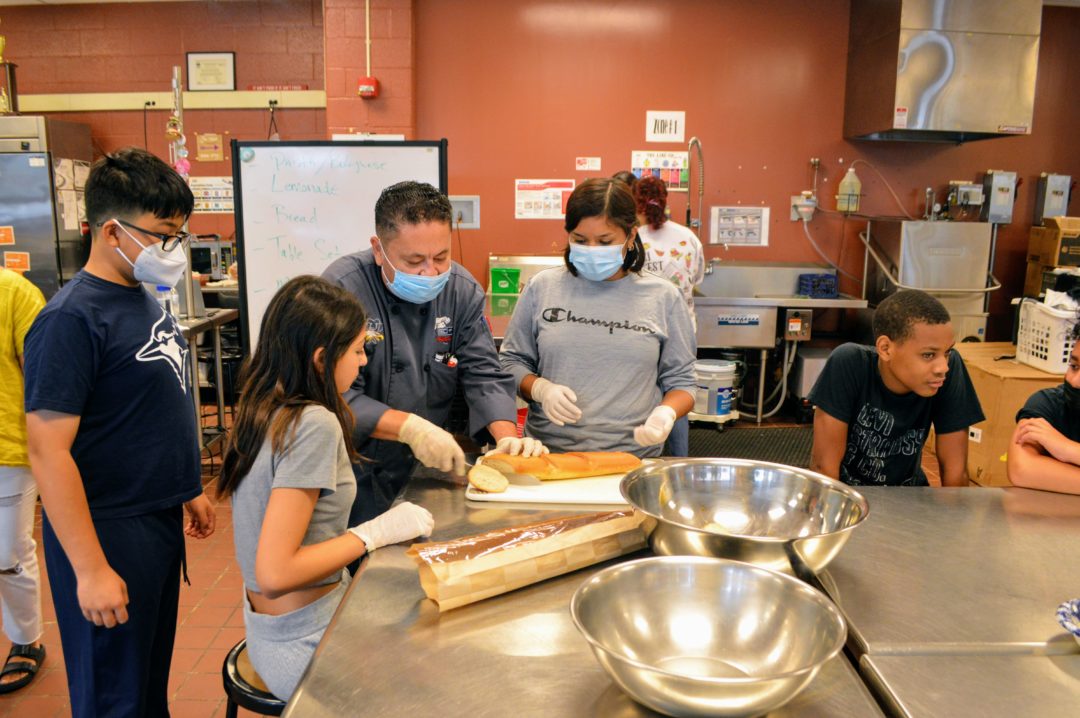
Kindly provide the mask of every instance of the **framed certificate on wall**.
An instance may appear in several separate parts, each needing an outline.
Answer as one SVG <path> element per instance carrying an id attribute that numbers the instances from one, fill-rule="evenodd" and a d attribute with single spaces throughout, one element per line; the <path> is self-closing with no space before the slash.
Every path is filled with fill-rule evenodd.
<path id="1" fill-rule="evenodd" d="M 190 52 L 186 53 L 187 61 L 187 90 L 192 91 L 232 91 L 236 90 L 235 67 L 235 52 Z"/>

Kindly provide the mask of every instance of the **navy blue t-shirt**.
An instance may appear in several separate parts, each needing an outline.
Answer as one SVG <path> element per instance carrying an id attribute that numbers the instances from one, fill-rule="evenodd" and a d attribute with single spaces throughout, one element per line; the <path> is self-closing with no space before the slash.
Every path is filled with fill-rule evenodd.
<path id="1" fill-rule="evenodd" d="M 1018 412 L 1016 416 L 1016 421 L 1032 418 L 1042 418 L 1071 441 L 1080 442 L 1080 417 L 1068 410 L 1063 385 L 1035 392 Z"/>
<path id="2" fill-rule="evenodd" d="M 46 304 L 25 338 L 25 411 L 49 410 L 82 417 L 71 451 L 82 478 L 92 517 L 98 519 L 134 516 L 174 507 L 201 494 L 199 451 L 189 383 L 188 345 L 170 314 L 166 314 L 142 286 L 124 287 L 81 271 Z"/>
<path id="3" fill-rule="evenodd" d="M 933 397 L 922 397 L 915 393 L 895 394 L 886 387 L 880 375 L 876 348 L 849 343 L 836 348 L 830 355 L 822 372 L 808 398 L 811 403 L 848 426 L 847 445 L 840 467 L 840 481 L 852 485 L 924 486 L 929 485 L 921 469 L 922 450 L 931 425 L 942 435 L 965 429 L 985 418 L 962 359 L 956 351 L 950 352 L 946 377 L 942 387 Z"/>

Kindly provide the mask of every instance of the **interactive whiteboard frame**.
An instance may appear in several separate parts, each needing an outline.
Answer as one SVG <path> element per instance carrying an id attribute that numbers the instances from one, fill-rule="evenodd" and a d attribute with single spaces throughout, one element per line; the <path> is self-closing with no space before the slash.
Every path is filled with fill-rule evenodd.
<path id="1" fill-rule="evenodd" d="M 432 148 L 438 149 L 437 154 L 439 190 L 445 194 L 447 190 L 447 140 L 426 141 L 244 141 L 234 139 L 231 143 L 235 209 L 236 252 L 240 263 L 238 273 L 241 329 L 241 338 L 247 355 L 253 351 L 262 312 L 255 322 L 251 322 L 251 290 L 264 291 L 263 282 L 250 281 L 245 241 L 249 221 L 256 221 L 250 217 L 245 218 L 243 196 L 242 157 L 244 149 L 320 148 L 335 149 L 363 148 L 377 155 L 385 152 L 420 151 L 429 156 Z M 362 242 L 352 251 L 359 251 L 367 247 L 366 239 L 374 233 L 374 204 L 367 211 L 371 219 L 371 234 L 357 228 L 353 229 Z M 411 178 L 402 176 L 392 181 L 404 181 Z M 273 281 L 293 278 L 289 277 L 274 277 Z"/>

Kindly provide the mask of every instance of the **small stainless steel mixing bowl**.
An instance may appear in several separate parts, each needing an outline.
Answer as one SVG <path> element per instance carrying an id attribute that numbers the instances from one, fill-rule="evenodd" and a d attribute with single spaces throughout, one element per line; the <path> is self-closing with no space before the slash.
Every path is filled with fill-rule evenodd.
<path id="1" fill-rule="evenodd" d="M 856 527 L 866 518 L 870 510 L 865 498 L 851 487 L 814 472 L 778 464 L 735 459 L 681 459 L 643 466 L 625 475 L 619 489 L 630 505 L 649 516 L 644 525 L 654 552 L 663 555 L 695 555 L 729 558 L 799 575 L 807 569 L 815 573 L 825 567 L 838 553 Z"/>
<path id="2" fill-rule="evenodd" d="M 604 669 L 624 691 L 641 703 L 668 716 L 755 717 L 776 709 L 797 695 L 844 645 L 847 627 L 839 611 L 825 595 L 795 578 L 744 563 L 721 559 L 680 556 L 647 558 L 616 565 L 595 574 L 576 591 L 569 604 L 573 620 Z"/>

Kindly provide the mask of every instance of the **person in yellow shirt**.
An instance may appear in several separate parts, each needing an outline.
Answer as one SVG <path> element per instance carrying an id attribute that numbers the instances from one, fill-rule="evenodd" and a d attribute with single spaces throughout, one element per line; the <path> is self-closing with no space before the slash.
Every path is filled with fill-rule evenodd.
<path id="1" fill-rule="evenodd" d="M 23 407 L 23 346 L 25 336 L 45 301 L 41 291 L 19 273 L 0 267 L 0 603 L 3 619 L 3 631 L 13 643 L 0 677 L 0 694 L 18 690 L 32 681 L 45 657 L 45 647 L 41 642 L 42 622 L 39 572 L 33 530 L 37 489 L 29 466 L 25 417 Z"/>

